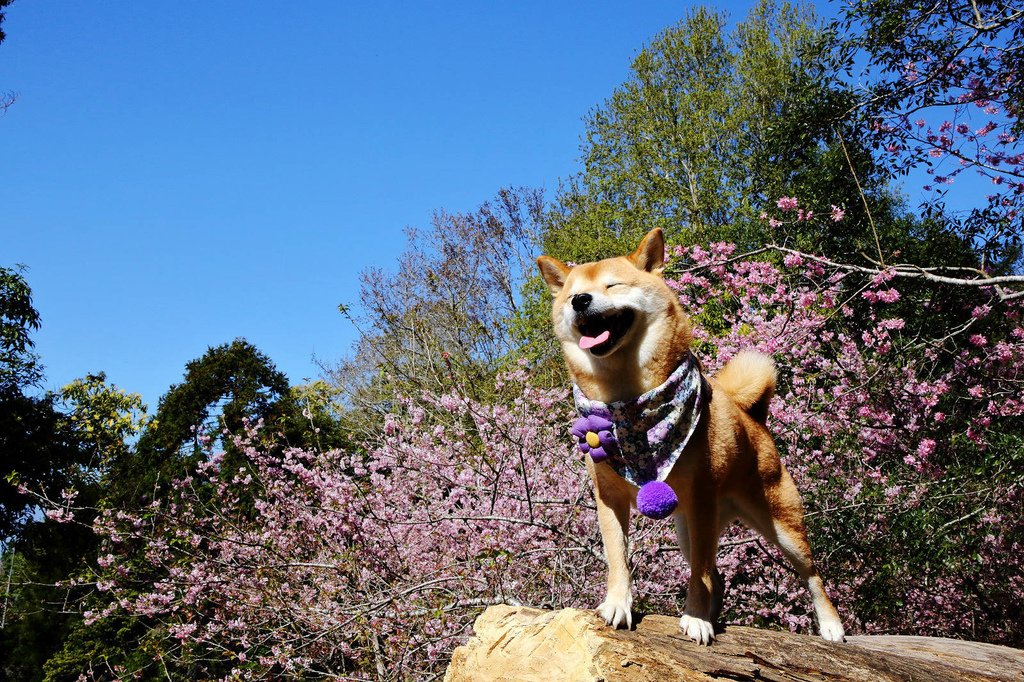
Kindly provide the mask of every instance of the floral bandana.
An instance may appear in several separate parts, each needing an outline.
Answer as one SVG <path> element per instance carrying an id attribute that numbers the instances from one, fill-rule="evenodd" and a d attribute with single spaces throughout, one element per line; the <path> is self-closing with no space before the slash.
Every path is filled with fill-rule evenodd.
<path id="1" fill-rule="evenodd" d="M 664 482 L 698 426 L 703 406 L 711 390 L 701 373 L 699 365 L 691 353 L 686 358 L 663 384 L 631 400 L 607 404 L 588 399 L 577 385 L 572 386 L 575 404 L 580 416 L 570 431 L 579 439 L 580 450 L 591 455 L 595 461 L 605 461 L 627 481 L 641 488 L 652 482 Z"/>

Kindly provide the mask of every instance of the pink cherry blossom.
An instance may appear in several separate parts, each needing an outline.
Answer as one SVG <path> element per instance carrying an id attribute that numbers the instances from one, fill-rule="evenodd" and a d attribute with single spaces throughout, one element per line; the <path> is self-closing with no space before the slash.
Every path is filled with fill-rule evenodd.
<path id="1" fill-rule="evenodd" d="M 794 197 L 780 197 L 777 202 L 777 207 L 783 211 L 788 211 L 795 210 L 798 206 L 798 200 Z"/>
<path id="2" fill-rule="evenodd" d="M 348 451 L 275 447 L 257 425 L 224 437 L 239 458 L 212 451 L 214 439 L 203 439 L 207 459 L 141 511 L 104 509 L 94 522 L 101 544 L 94 582 L 96 603 L 85 615 L 87 623 L 128 615 L 150 631 L 167 664 L 204 677 L 206 660 L 224 661 L 227 679 L 306 677 L 373 679 L 380 664 L 395 679 L 421 679 L 442 675 L 453 647 L 464 641 L 479 610 L 494 602 L 592 609 L 602 598 L 604 564 L 585 464 L 567 431 L 574 418 L 568 389 L 534 386 L 533 364 L 515 363 L 483 390 L 454 383 L 448 391 L 395 397 L 376 430 Z M 1024 362 L 1024 303 L 953 298 L 943 315 L 958 315 L 970 331 L 956 332 L 938 324 L 930 338 L 908 315 L 929 298 L 908 286 L 902 299 L 892 272 L 859 279 L 790 253 L 778 265 L 745 259 L 723 264 L 737 249 L 730 243 L 671 248 L 667 282 L 694 320 L 694 351 L 710 376 L 743 348 L 771 354 L 780 372 L 768 424 L 787 467 L 803 494 L 811 538 L 827 584 L 850 632 L 900 632 L 1020 642 L 1021 582 L 1024 490 L 995 481 L 947 483 L 946 470 L 960 460 L 980 460 L 1024 414 L 1019 369 Z M 814 619 L 803 588 L 778 551 L 736 524 L 724 534 L 717 563 L 728 585 L 724 622 L 809 631 Z M 671 525 L 638 518 L 630 543 L 637 603 L 644 612 L 680 613 L 688 567 L 673 543 Z M 902 543 L 930 541 L 938 527 L 979 557 L 968 561 L 922 561 Z M 47 510 L 57 520 L 71 521 L 79 503 L 70 493 Z"/>

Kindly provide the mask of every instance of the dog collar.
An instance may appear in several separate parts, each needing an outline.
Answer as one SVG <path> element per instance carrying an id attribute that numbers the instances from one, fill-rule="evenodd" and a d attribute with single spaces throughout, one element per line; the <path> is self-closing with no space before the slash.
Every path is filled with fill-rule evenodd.
<path id="1" fill-rule="evenodd" d="M 631 400 L 605 403 L 587 398 L 577 384 L 572 386 L 576 409 L 581 415 L 570 430 L 579 440 L 579 449 L 597 461 L 605 461 L 624 479 L 640 488 L 637 498 L 637 507 L 640 512 L 653 518 L 664 518 L 671 514 L 678 503 L 675 494 L 664 481 L 689 442 L 699 423 L 703 407 L 710 393 L 710 387 L 701 374 L 699 364 L 690 353 L 663 384 Z"/>

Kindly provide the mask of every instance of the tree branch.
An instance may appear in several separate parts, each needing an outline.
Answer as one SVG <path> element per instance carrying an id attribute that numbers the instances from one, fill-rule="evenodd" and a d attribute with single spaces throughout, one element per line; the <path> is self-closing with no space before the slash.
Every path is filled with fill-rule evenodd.
<path id="1" fill-rule="evenodd" d="M 884 265 L 870 260 L 874 265 L 868 266 L 837 262 L 825 257 L 811 254 L 776 244 L 769 245 L 721 260 L 680 270 L 672 270 L 673 273 L 682 273 L 693 272 L 713 267 L 718 267 L 749 259 L 767 252 L 774 252 L 793 255 L 839 271 L 871 276 L 886 274 L 901 278 L 922 280 L 938 284 L 972 287 L 995 287 L 1000 301 L 1007 301 L 1024 295 L 1024 290 L 1009 292 L 1004 291 L 1001 287 L 1005 285 L 1024 287 L 1024 275 L 989 276 L 979 269 L 947 266 L 926 267 L 908 263 L 889 265 Z M 965 271 L 979 274 L 977 278 L 954 277 L 937 273 Z"/>

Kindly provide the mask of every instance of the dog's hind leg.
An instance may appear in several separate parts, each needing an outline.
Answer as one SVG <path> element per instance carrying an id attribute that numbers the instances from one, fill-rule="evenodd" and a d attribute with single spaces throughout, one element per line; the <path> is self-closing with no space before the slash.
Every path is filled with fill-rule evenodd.
<path id="1" fill-rule="evenodd" d="M 803 511 L 798 492 L 794 483 L 788 472 L 782 470 L 778 484 L 765 489 L 766 497 L 743 510 L 742 519 L 745 523 L 779 548 L 797 571 L 810 593 L 821 636 L 828 641 L 843 641 L 844 631 L 839 615 L 825 591 L 823 582 L 812 557 L 803 519 Z"/>

